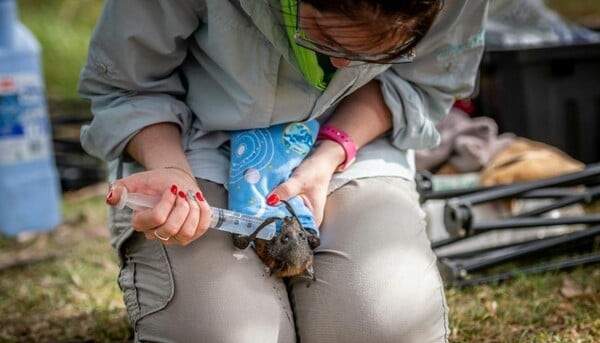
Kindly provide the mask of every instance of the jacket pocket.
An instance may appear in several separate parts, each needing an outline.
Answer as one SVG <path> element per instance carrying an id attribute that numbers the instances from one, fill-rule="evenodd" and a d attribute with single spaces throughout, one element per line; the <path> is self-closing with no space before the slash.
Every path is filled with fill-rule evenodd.
<path id="1" fill-rule="evenodd" d="M 174 291 L 174 284 L 172 270 L 165 250 L 165 246 L 155 241 L 149 241 L 142 234 L 134 233 L 122 246 L 123 264 L 120 271 L 118 280 L 119 286 L 123 292 L 123 297 L 129 318 L 134 325 L 142 318 L 165 308 L 173 297 Z"/>

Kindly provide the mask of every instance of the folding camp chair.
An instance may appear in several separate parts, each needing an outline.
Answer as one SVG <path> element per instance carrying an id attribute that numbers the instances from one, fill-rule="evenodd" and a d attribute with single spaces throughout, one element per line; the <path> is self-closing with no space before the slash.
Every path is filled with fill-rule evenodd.
<path id="1" fill-rule="evenodd" d="M 503 280 L 519 275 L 567 268 L 600 262 L 600 252 L 588 248 L 594 237 L 600 236 L 600 213 L 587 214 L 554 218 L 543 215 L 548 212 L 578 203 L 590 204 L 600 196 L 600 163 L 589 165 L 582 171 L 537 181 L 519 183 L 515 184 L 445 191 L 433 191 L 431 178 L 425 174 L 418 174 L 417 182 L 422 201 L 433 199 L 444 199 L 444 226 L 451 237 L 431 243 L 434 251 L 493 230 L 517 230 L 522 228 L 545 227 L 560 225 L 585 224 L 586 228 L 578 231 L 491 248 L 484 248 L 442 256 L 438 255 L 440 269 L 446 282 L 453 285 L 463 286 Z M 488 202 L 508 199 L 549 199 L 550 204 L 515 214 L 507 218 L 484 220 L 478 218 L 474 206 Z M 551 256 L 551 252 L 556 254 L 577 252 L 577 255 L 550 262 L 545 262 L 518 268 L 514 270 L 483 275 L 474 274 L 507 262 L 525 259 L 540 253 L 547 257 Z M 580 254 L 582 243 L 587 244 L 589 254 Z"/>

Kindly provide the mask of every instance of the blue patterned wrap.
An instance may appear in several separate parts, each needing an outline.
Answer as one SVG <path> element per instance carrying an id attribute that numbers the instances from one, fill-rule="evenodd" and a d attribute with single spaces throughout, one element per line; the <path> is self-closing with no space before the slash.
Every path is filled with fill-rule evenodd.
<path id="1" fill-rule="evenodd" d="M 314 144 L 319 128 L 319 124 L 315 119 L 305 122 L 297 122 L 277 125 L 268 128 L 237 131 L 231 132 L 231 150 L 229 184 L 229 209 L 243 213 L 263 218 L 276 217 L 282 218 L 290 215 L 284 205 L 270 206 L 266 204 L 266 197 L 274 188 L 288 179 L 291 175 L 293 170 L 299 165 L 309 152 Z M 318 229 L 312 214 L 298 195 L 288 200 L 305 229 L 312 230 L 318 234 Z M 278 223 L 278 233 L 280 228 Z"/>

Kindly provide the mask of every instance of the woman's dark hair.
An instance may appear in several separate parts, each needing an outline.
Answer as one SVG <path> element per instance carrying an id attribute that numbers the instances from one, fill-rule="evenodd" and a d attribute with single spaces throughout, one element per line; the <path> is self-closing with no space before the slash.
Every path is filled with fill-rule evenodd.
<path id="1" fill-rule="evenodd" d="M 437 15 L 443 6 L 444 0 L 326 0 L 302 0 L 302 2 L 310 5 L 320 12 L 326 12 L 339 14 L 351 18 L 362 20 L 365 24 L 369 21 L 376 20 L 380 24 L 387 28 L 378 33 L 374 33 L 374 38 L 373 45 L 388 38 L 399 30 L 404 30 L 405 33 L 410 35 L 410 42 L 406 48 L 407 50 L 415 46 L 425 35 L 432 25 Z M 372 13 L 374 17 L 365 19 L 365 13 Z M 400 56 L 402 51 L 397 51 Z M 376 37 L 379 33 L 380 37 Z"/>
<path id="2" fill-rule="evenodd" d="M 337 0 L 333 1 L 329 0 L 303 0 L 303 2 L 311 5 L 316 9 L 322 12 L 331 12 L 343 14 L 349 17 L 360 17 L 364 12 L 364 10 L 370 10 L 377 13 L 384 18 L 390 19 L 415 18 L 420 23 L 416 25 L 427 28 L 421 31 L 427 31 L 430 26 L 443 5 L 443 0 Z"/>

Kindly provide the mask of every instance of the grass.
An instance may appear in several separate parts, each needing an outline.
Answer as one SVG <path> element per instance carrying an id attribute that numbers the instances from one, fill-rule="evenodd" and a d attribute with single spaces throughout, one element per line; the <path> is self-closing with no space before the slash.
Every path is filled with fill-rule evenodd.
<path id="1" fill-rule="evenodd" d="M 453 342 L 593 342 L 600 336 L 600 270 L 596 267 L 591 266 L 568 272 L 558 272 L 519 278 L 503 284 L 492 284 L 463 289 L 452 288 L 446 291 L 451 310 L 450 325 L 452 332 L 451 338 Z"/>
<path id="2" fill-rule="evenodd" d="M 100 12 L 103 0 L 19 0 L 20 18 L 25 25 L 32 31 L 41 44 L 45 79 L 48 96 L 54 98 L 77 98 L 77 84 L 80 70 L 85 61 L 90 37 L 94 24 Z"/>
<path id="3" fill-rule="evenodd" d="M 109 244 L 105 222 L 106 210 L 99 190 L 96 196 L 84 198 L 70 197 L 63 202 L 63 225 L 54 231 L 15 241 L 6 237 L 0 240 L 0 260 L 3 266 L 0 273 L 0 342 L 129 342 L 131 334 L 116 280 L 118 270 L 115 256 Z"/>

